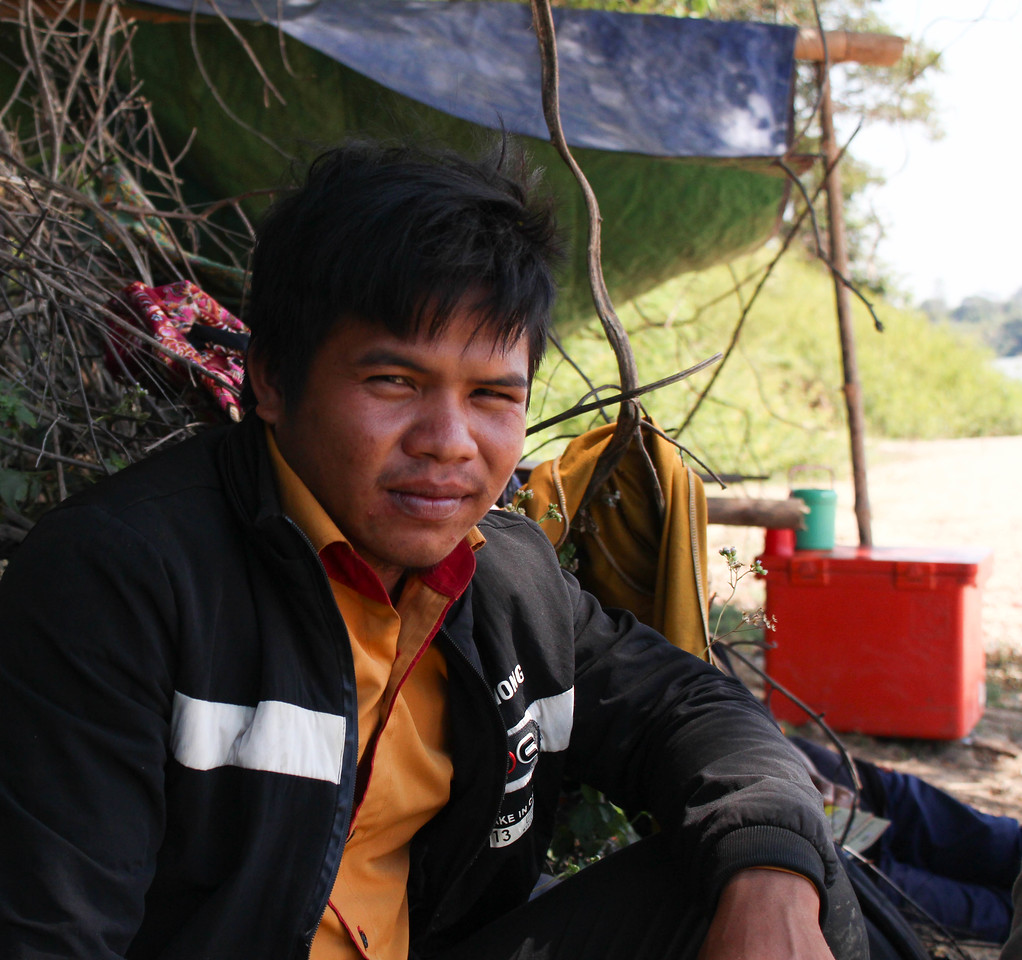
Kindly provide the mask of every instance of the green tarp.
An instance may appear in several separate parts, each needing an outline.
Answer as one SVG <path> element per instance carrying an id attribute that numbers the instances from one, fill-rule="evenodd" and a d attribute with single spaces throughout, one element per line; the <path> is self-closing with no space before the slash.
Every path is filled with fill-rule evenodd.
<path id="1" fill-rule="evenodd" d="M 593 314 L 585 266 L 587 215 L 580 190 L 554 149 L 531 134 L 542 134 L 538 57 L 528 25 L 528 10 L 517 4 L 326 0 L 311 4 L 282 0 L 279 24 L 203 16 L 170 23 L 139 19 L 132 43 L 133 66 L 172 155 L 188 147 L 179 169 L 207 199 L 264 191 L 282 183 L 290 155 L 306 155 L 353 132 L 426 138 L 468 149 L 486 132 L 471 117 L 524 134 L 536 161 L 546 168 L 574 254 L 564 278 L 557 321 L 568 325 Z M 569 141 L 600 202 L 603 218 L 603 262 L 608 288 L 616 301 L 628 299 L 675 275 L 725 261 L 762 244 L 774 232 L 788 192 L 787 182 L 773 160 L 787 149 L 794 31 L 757 24 L 725 24 L 557 9 L 562 75 L 562 112 Z M 252 0 L 222 0 L 220 9 L 252 13 Z M 250 213 L 257 215 L 266 198 L 263 194 L 246 201 Z M 193 0 L 156 0 L 162 5 L 190 9 Z M 283 104 L 270 92 L 255 62 L 282 96 Z M 451 18 L 460 18 L 457 30 L 443 37 Z"/>
<path id="2" fill-rule="evenodd" d="M 576 148 L 576 156 L 599 199 L 603 216 L 603 261 L 607 285 L 615 301 L 630 298 L 675 275 L 726 260 L 763 243 L 773 232 L 787 194 L 786 179 L 769 162 L 748 160 L 709 161 L 692 158 L 669 159 Z M 302 150 L 301 142 L 329 143 L 353 131 L 428 137 L 465 148 L 480 137 L 479 127 L 394 92 L 267 25 L 234 24 L 287 103 L 283 106 L 270 96 L 236 40 L 222 24 L 204 23 L 195 29 L 196 48 L 219 95 L 239 118 L 290 153 Z M 141 24 L 135 41 L 136 65 L 172 151 L 182 148 L 193 128 L 198 131 L 187 154 L 186 171 L 215 196 L 229 196 L 278 184 L 286 162 L 279 152 L 226 117 L 197 69 L 190 67 L 194 54 L 188 24 Z M 584 261 L 587 220 L 583 199 L 567 168 L 549 145 L 533 139 L 529 145 L 557 194 L 562 220 L 572 239 L 575 263 L 565 277 L 558 309 L 559 324 L 593 315 Z"/>

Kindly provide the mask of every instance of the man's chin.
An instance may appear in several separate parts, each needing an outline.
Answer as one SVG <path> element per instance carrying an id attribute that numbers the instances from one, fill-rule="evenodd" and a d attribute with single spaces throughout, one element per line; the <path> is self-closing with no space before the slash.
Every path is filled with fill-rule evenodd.
<path id="1" fill-rule="evenodd" d="M 422 571 L 432 569 L 444 561 L 464 538 L 463 536 L 454 540 L 444 548 L 433 550 L 416 551 L 415 555 L 407 555 L 410 561 L 404 565 L 406 570 Z"/>
<path id="2" fill-rule="evenodd" d="M 416 538 L 415 542 L 405 543 L 382 544 L 378 546 L 378 552 L 359 551 L 371 566 L 408 571 L 419 571 L 431 569 L 447 558 L 472 528 L 473 524 L 461 532 L 453 532 L 448 536 L 437 536 L 426 538 Z"/>

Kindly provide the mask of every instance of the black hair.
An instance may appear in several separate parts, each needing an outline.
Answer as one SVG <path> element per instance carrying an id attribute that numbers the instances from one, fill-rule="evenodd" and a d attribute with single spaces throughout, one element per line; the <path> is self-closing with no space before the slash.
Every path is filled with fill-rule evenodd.
<path id="1" fill-rule="evenodd" d="M 257 350 L 288 402 L 299 400 L 312 358 L 325 337 L 348 316 L 379 324 L 399 338 L 439 335 L 454 312 L 467 305 L 502 348 L 528 337 L 530 381 L 542 358 L 555 291 L 554 270 L 563 257 L 550 200 L 538 198 L 539 172 L 531 170 L 523 151 L 506 135 L 479 161 L 448 152 L 357 139 L 320 155 L 310 166 L 303 185 L 276 201 L 258 228 L 252 264 L 251 293 L 246 319 L 252 333 L 251 349 Z M 247 409 L 255 404 L 248 382 L 241 400 Z"/>

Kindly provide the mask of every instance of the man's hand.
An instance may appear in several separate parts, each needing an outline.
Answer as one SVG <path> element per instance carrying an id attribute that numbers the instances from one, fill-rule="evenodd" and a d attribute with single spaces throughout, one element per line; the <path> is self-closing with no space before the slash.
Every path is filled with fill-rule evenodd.
<path id="1" fill-rule="evenodd" d="M 844 786 L 828 780 L 818 773 L 811 772 L 812 781 L 819 791 L 823 799 L 825 806 L 829 805 L 851 809 L 855 801 L 855 795 L 853 791 Z"/>
<path id="2" fill-rule="evenodd" d="M 833 782 L 823 776 L 807 754 L 796 745 L 792 744 L 808 768 L 811 779 L 823 798 L 825 805 L 830 805 L 844 807 L 851 809 L 856 801 L 855 793 L 851 790 L 844 786 Z"/>
<path id="3" fill-rule="evenodd" d="M 766 869 L 749 869 L 737 873 L 723 889 L 698 960 L 835 960 L 819 927 L 819 896 L 814 885 L 802 876 Z"/>

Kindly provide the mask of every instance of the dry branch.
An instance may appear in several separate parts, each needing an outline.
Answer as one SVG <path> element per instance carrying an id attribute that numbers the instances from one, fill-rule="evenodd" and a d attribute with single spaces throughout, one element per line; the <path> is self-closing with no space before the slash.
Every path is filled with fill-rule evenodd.
<path id="1" fill-rule="evenodd" d="M 582 190 L 588 214 L 589 230 L 587 249 L 588 276 L 595 308 L 618 363 L 622 394 L 627 394 L 638 387 L 637 365 L 627 335 L 614 309 L 604 279 L 601 258 L 601 230 L 602 218 L 595 194 L 568 147 L 561 123 L 559 101 L 559 73 L 555 30 L 550 0 L 531 0 L 533 25 L 539 45 L 542 73 L 542 101 L 544 115 L 553 145 L 572 173 Z M 640 418 L 640 409 L 636 401 L 626 400 L 621 403 L 613 436 L 606 449 L 600 456 L 582 499 L 582 509 L 605 483 L 635 436 Z M 655 485 L 657 481 L 654 473 L 650 481 Z"/>
<path id="2" fill-rule="evenodd" d="M 39 5 L 30 0 L 16 9 L 4 6 L 4 30 L 17 31 L 23 63 L 11 94 L 0 102 L 0 502 L 30 520 L 98 474 L 107 473 L 193 431 L 205 411 L 214 409 L 188 380 L 172 385 L 156 355 L 164 348 L 111 310 L 110 302 L 124 286 L 138 279 L 150 285 L 191 277 L 192 265 L 208 248 L 226 266 L 241 274 L 252 231 L 241 215 L 224 227 L 237 202 L 221 200 L 216 211 L 189 208 L 182 198 L 177 158 L 170 157 L 131 71 L 130 44 L 133 29 L 115 0 L 96 3 L 85 20 L 77 3 Z M 111 184 L 147 184 L 141 198 L 111 193 Z"/>

